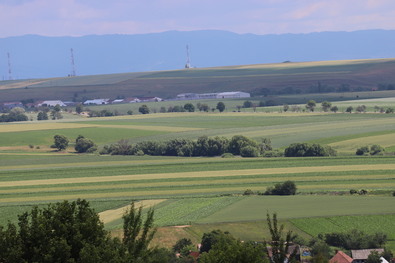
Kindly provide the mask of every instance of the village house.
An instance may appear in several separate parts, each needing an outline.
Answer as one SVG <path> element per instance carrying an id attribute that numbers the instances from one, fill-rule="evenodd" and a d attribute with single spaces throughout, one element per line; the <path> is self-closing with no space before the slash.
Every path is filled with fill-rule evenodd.
<path id="1" fill-rule="evenodd" d="M 352 263 L 353 259 L 342 251 L 338 251 L 329 261 L 329 263 Z"/>
<path id="2" fill-rule="evenodd" d="M 365 263 L 368 257 L 373 251 L 377 251 L 380 255 L 381 254 L 385 251 L 383 250 L 385 249 L 379 248 L 375 249 L 365 249 L 355 250 L 351 250 L 352 257 L 353 259 L 353 263 Z"/>

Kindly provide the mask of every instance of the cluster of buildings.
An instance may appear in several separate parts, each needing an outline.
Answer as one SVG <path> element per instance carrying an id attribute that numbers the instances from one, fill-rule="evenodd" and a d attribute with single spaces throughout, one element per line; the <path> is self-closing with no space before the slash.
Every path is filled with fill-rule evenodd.
<path id="1" fill-rule="evenodd" d="M 188 100 L 211 99 L 220 99 L 243 98 L 247 98 L 251 97 L 250 93 L 237 91 L 232 92 L 206 93 L 199 94 L 197 93 L 186 93 L 178 94 L 175 99 L 170 100 Z M 70 106 L 74 106 L 78 103 L 58 100 L 47 100 L 43 101 L 38 101 L 34 103 L 29 103 L 23 106 L 22 102 L 8 102 L 0 103 L 0 110 L 9 110 L 16 107 L 28 108 L 47 107 L 53 107 L 57 105 L 63 107 Z M 113 100 L 105 98 L 87 100 L 81 104 L 85 105 L 100 105 L 115 104 L 126 103 L 149 102 L 157 102 L 165 100 L 158 97 L 129 97 L 131 98 L 117 99 Z"/>
<path id="2" fill-rule="evenodd" d="M 377 254 L 382 254 L 385 250 L 381 248 L 376 248 L 378 249 L 369 249 L 351 250 L 351 257 L 349 256 L 345 253 L 341 251 L 337 251 L 337 252 L 334 257 L 332 257 L 329 261 L 329 263 L 365 263 L 367 260 L 370 254 L 375 251 L 379 253 Z M 380 258 L 381 263 L 389 263 L 385 258 L 381 257 Z"/>

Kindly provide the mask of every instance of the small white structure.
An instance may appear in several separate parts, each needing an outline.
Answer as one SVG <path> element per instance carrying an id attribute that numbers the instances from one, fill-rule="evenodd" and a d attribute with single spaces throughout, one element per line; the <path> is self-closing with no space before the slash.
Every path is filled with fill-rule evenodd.
<path id="1" fill-rule="evenodd" d="M 68 106 L 66 104 L 59 100 L 46 100 L 48 101 L 43 101 L 37 104 L 38 107 L 44 106 L 45 107 L 56 107 L 54 106 L 58 105 L 62 107 Z"/>
<path id="2" fill-rule="evenodd" d="M 250 94 L 251 93 L 236 91 L 234 92 L 225 92 L 219 93 L 217 94 L 217 98 L 225 99 L 226 98 L 247 98 L 251 97 Z"/>
<path id="3" fill-rule="evenodd" d="M 109 99 L 95 99 L 93 100 L 88 100 L 83 103 L 85 105 L 104 105 L 109 103 Z"/>

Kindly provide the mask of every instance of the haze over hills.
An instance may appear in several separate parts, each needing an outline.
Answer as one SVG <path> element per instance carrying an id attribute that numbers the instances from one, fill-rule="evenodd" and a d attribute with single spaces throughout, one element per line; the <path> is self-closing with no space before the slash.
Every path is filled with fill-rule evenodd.
<path id="1" fill-rule="evenodd" d="M 184 32 L 172 31 L 161 33 L 137 35 L 112 35 L 73 37 L 47 37 L 32 35 L 4 38 L 0 38 L 0 78 L 4 80 L 9 78 L 8 70 L 7 53 L 10 52 L 12 76 L 15 79 L 62 77 L 71 73 L 70 47 L 74 49 L 76 75 L 88 75 L 180 69 L 184 67 L 186 60 L 186 44 L 190 46 L 191 65 L 198 68 L 235 65 L 270 63 L 276 63 L 286 61 L 298 62 L 307 61 L 382 58 L 388 58 L 395 57 L 395 30 L 371 30 L 348 32 L 328 32 L 304 34 L 263 35 L 245 34 L 239 34 L 223 31 L 209 31 Z"/>

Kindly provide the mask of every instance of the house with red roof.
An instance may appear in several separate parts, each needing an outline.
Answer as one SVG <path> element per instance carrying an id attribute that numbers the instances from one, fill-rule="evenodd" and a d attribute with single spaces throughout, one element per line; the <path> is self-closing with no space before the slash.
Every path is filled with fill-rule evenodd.
<path id="1" fill-rule="evenodd" d="M 342 251 L 338 251 L 329 261 L 329 263 L 352 263 L 353 259 L 349 256 L 343 252 Z"/>

